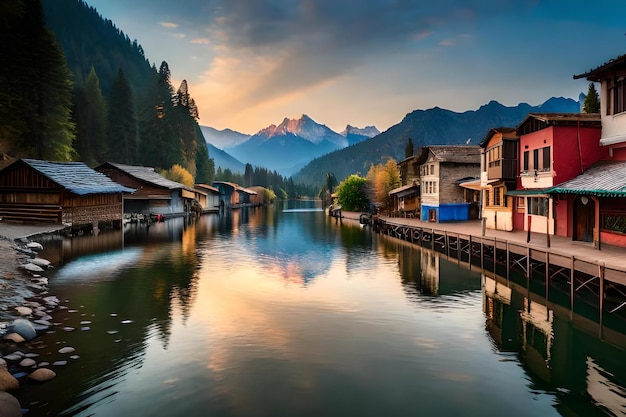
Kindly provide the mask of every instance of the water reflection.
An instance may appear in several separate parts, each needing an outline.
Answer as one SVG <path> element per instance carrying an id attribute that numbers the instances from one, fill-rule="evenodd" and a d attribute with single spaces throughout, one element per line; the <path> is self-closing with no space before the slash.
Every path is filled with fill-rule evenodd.
<path id="1" fill-rule="evenodd" d="M 622 348 L 597 339 L 581 322 L 574 326 L 567 314 L 516 284 L 468 269 L 467 265 L 399 240 L 373 234 L 370 228 L 324 216 L 313 205 L 291 204 L 270 209 L 245 208 L 218 215 L 206 215 L 195 221 L 178 220 L 126 228 L 121 238 L 118 232 L 46 244 L 47 257 L 57 259 L 58 272 L 50 277 L 51 291 L 68 300 L 68 309 L 57 313 L 54 320 L 76 330 L 43 335 L 38 360 L 57 361 L 59 346 L 74 346 L 79 357 L 57 372 L 57 378 L 46 384 L 32 385 L 20 392 L 20 400 L 35 415 L 318 415 L 456 415 L 477 416 L 624 415 L 626 370 Z"/>
<path id="2" fill-rule="evenodd" d="M 519 359 L 531 378 L 529 385 L 531 389 L 552 392 L 556 399 L 555 407 L 563 415 L 599 416 L 608 414 L 618 416 L 626 416 L 626 365 L 623 361 L 626 338 L 615 335 L 613 340 L 620 341 L 621 347 L 601 341 L 589 331 L 593 327 L 587 322 L 581 329 L 573 324 L 567 311 L 549 308 L 527 290 L 515 285 L 508 284 L 502 278 L 484 275 L 484 298 L 483 307 L 486 317 L 486 328 L 496 348 L 502 352 L 514 352 L 519 354 Z"/>

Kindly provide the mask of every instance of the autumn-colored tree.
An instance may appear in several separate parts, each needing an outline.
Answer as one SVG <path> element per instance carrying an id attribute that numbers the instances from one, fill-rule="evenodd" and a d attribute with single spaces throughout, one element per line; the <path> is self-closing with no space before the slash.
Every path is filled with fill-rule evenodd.
<path id="1" fill-rule="evenodd" d="M 370 200 L 384 204 L 388 206 L 390 202 L 389 192 L 401 185 L 400 175 L 395 159 L 389 158 L 385 164 L 372 165 L 366 177 L 368 184 L 367 190 Z"/>
<path id="2" fill-rule="evenodd" d="M 170 169 L 162 173 L 163 176 L 168 179 L 185 185 L 189 187 L 193 187 L 194 181 L 192 174 L 180 165 L 175 163 Z"/>

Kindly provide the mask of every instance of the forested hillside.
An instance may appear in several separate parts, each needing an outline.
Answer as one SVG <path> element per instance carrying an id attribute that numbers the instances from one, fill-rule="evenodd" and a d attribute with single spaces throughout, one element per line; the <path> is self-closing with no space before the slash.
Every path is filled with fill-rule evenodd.
<path id="1" fill-rule="evenodd" d="M 214 169 L 197 122 L 199 116 L 185 80 L 176 90 L 171 84 L 169 65 L 163 61 L 158 69 L 146 59 L 140 46 L 81 0 L 5 0 L 0 3 L 3 66 L 0 66 L 0 82 L 3 87 L 0 95 L 0 152 L 7 157 L 28 157 L 52 160 L 80 160 L 92 166 L 107 161 L 151 166 L 164 171 L 178 164 L 191 173 L 197 182 L 212 182 Z"/>
<path id="2" fill-rule="evenodd" d="M 327 173 L 332 173 L 340 181 L 352 174 L 366 175 L 371 165 L 383 164 L 389 157 L 399 161 L 404 159 L 404 152 L 408 139 L 411 138 L 414 145 L 415 152 L 419 152 L 420 146 L 431 145 L 446 145 L 470 143 L 476 145 L 481 142 L 491 127 L 516 127 L 529 112 L 579 112 L 579 103 L 571 99 L 561 98 L 553 98 L 538 106 L 532 106 L 523 103 L 513 107 L 507 107 L 493 101 L 481 107 L 477 110 L 458 113 L 436 107 L 428 110 L 416 110 L 406 115 L 402 121 L 373 138 L 334 152 L 314 160 L 293 176 L 295 182 L 307 184 L 323 184 Z"/>

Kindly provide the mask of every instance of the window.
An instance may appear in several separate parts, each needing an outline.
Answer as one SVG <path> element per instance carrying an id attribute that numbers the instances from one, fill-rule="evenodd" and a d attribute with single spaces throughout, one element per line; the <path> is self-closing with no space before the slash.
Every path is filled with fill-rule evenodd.
<path id="1" fill-rule="evenodd" d="M 434 165 L 431 164 L 430 167 L 430 175 L 434 175 Z"/>
<path id="2" fill-rule="evenodd" d="M 529 169 L 529 151 L 525 151 L 523 157 L 523 171 L 528 171 Z"/>
<path id="3" fill-rule="evenodd" d="M 493 188 L 494 194 L 494 200 L 493 205 L 496 206 L 502 206 L 501 202 L 502 188 L 504 187 L 495 187 Z"/>
<path id="4" fill-rule="evenodd" d="M 534 149 L 533 152 L 533 166 L 530 168 L 535 170 L 539 169 L 539 149 Z"/>
<path id="5" fill-rule="evenodd" d="M 517 212 L 520 213 L 524 213 L 525 209 L 526 198 L 524 197 L 517 197 Z"/>
<path id="6" fill-rule="evenodd" d="M 626 89 L 624 77 L 619 77 L 608 81 L 607 86 L 608 97 L 607 114 L 612 115 L 620 113 L 626 111 Z"/>
<path id="7" fill-rule="evenodd" d="M 550 147 L 548 146 L 549 147 L 544 147 L 542 151 L 543 155 L 543 163 L 542 167 L 543 171 L 550 171 L 551 163 L 551 156 Z"/>
<path id="8" fill-rule="evenodd" d="M 435 180 L 433 183 L 433 193 L 435 193 L 436 195 L 437 191 L 437 183 Z"/>
<path id="9" fill-rule="evenodd" d="M 542 197 L 530 197 L 529 200 L 528 213 L 533 215 L 548 216 L 549 212 L 549 207 L 548 198 Z"/>
<path id="10" fill-rule="evenodd" d="M 484 198 L 484 205 L 487 206 L 491 205 L 490 200 L 490 193 L 488 189 L 485 189 Z"/>

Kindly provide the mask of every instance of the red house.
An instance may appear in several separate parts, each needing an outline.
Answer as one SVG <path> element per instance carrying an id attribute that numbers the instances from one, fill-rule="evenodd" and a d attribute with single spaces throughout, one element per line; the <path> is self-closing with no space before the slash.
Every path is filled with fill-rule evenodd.
<path id="1" fill-rule="evenodd" d="M 600 114 L 547 113 L 543 114 L 531 113 L 516 127 L 516 132 L 520 139 L 520 188 L 506 194 L 517 196 L 514 224 L 524 224 L 524 230 L 572 237 L 578 240 L 591 240 L 593 233 L 593 223 L 575 230 L 572 206 L 573 202 L 560 196 L 551 194 L 551 189 L 559 184 L 566 182 L 581 174 L 599 160 L 608 157 L 608 150 L 600 145 L 601 127 Z M 579 213 L 581 218 L 587 214 Z"/>

